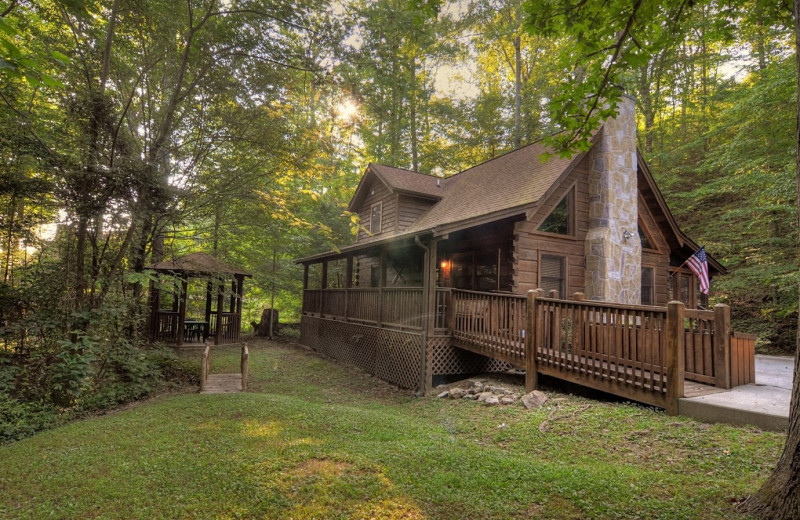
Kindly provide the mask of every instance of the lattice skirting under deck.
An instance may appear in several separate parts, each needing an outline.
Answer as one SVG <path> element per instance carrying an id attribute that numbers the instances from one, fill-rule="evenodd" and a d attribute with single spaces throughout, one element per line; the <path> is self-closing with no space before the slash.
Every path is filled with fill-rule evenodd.
<path id="1" fill-rule="evenodd" d="M 451 346 L 449 336 L 433 336 L 428 339 L 428 371 L 431 376 L 442 375 L 452 375 L 497 372 L 503 372 L 513 368 L 509 363 L 484 356 L 475 353 Z"/>
<path id="2" fill-rule="evenodd" d="M 307 316 L 302 316 L 300 331 L 300 343 L 338 361 L 350 363 L 379 378 L 403 388 L 420 389 L 422 377 L 422 346 L 423 336 L 419 333 L 392 330 Z M 463 375 L 506 371 L 512 368 L 510 364 L 451 346 L 449 336 L 433 336 L 427 339 L 426 385 L 429 389 L 435 375 Z"/>
<path id="3" fill-rule="evenodd" d="M 422 359 L 423 353 L 422 334 L 416 333 L 385 329 L 306 316 L 302 316 L 300 331 L 300 343 L 336 360 L 352 364 L 379 378 L 403 388 L 419 389 L 421 382 Z"/>

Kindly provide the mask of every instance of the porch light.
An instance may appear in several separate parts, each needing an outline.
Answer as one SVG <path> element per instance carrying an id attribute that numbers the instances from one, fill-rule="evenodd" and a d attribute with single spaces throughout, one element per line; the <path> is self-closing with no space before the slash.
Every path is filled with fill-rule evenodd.
<path id="1" fill-rule="evenodd" d="M 445 260 L 443 260 L 440 265 L 442 269 L 448 269 L 450 264 L 449 261 Z"/>

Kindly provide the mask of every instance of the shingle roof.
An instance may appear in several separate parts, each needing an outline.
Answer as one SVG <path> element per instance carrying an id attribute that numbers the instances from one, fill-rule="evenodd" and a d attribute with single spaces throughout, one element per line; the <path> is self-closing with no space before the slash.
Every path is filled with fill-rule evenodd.
<path id="1" fill-rule="evenodd" d="M 206 253 L 200 252 L 197 252 L 170 260 L 166 260 L 147 266 L 148 269 L 152 269 L 158 271 L 177 271 L 196 274 L 213 274 L 215 273 L 241 275 L 251 277 L 251 273 L 245 271 L 234 267 Z"/>
<path id="2" fill-rule="evenodd" d="M 444 179 L 442 178 L 420 173 L 413 171 L 375 163 L 371 163 L 368 167 L 382 179 L 392 191 L 401 191 L 436 198 L 442 197 L 442 188 L 439 184 L 444 184 Z"/>
<path id="3" fill-rule="evenodd" d="M 562 174 L 569 169 L 570 165 L 579 161 L 582 155 L 577 156 L 571 160 L 555 157 L 543 163 L 539 156 L 547 150 L 541 142 L 537 142 L 485 162 L 446 179 L 443 198 L 406 230 L 406 232 L 418 232 L 483 216 L 489 215 L 538 202 L 548 191 Z"/>

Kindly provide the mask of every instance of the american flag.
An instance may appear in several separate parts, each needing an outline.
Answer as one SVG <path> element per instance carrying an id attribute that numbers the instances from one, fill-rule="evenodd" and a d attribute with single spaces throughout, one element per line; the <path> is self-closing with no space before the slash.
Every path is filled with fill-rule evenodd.
<path id="1" fill-rule="evenodd" d="M 698 277 L 700 285 L 700 289 L 702 293 L 708 295 L 709 293 L 709 275 L 707 257 L 704 245 L 687 260 L 686 264 L 694 273 Z"/>

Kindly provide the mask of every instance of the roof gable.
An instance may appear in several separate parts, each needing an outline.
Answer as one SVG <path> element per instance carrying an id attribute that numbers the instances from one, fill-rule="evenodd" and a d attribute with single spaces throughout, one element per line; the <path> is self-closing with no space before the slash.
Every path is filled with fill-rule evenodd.
<path id="1" fill-rule="evenodd" d="M 410 232 L 418 232 L 439 227 L 454 225 L 460 222 L 472 222 L 477 219 L 491 220 L 495 216 L 503 216 L 510 211 L 518 209 L 523 212 L 527 206 L 536 203 L 546 196 L 566 173 L 581 160 L 584 154 L 568 159 L 556 157 L 542 163 L 540 156 L 548 151 L 542 142 L 536 142 L 495 158 L 448 178 L 444 186 L 444 197 L 406 230 Z"/>
<path id="2" fill-rule="evenodd" d="M 441 198 L 445 179 L 408 170 L 374 163 L 370 163 L 360 181 L 348 207 L 349 211 L 356 211 L 365 197 L 368 195 L 369 189 L 374 181 L 381 182 L 392 193 L 404 193 L 427 199 L 437 200 Z"/>

